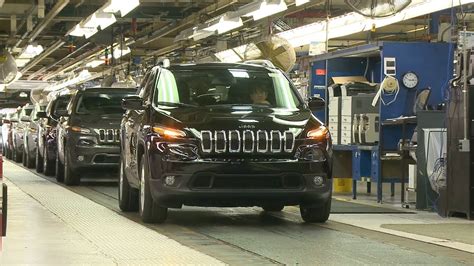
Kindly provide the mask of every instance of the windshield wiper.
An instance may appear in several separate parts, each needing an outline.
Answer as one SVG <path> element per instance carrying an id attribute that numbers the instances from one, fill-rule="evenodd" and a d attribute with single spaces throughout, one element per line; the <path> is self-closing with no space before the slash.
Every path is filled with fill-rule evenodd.
<path id="1" fill-rule="evenodd" d="M 163 102 L 159 101 L 161 102 L 156 102 L 156 105 L 170 106 L 175 107 L 199 107 L 196 105 L 183 103 L 173 102 Z"/>

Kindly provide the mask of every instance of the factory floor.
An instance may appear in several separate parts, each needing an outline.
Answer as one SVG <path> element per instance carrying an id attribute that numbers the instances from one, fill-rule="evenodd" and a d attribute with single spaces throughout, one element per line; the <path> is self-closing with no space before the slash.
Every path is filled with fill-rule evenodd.
<path id="1" fill-rule="evenodd" d="M 207 208 L 185 207 L 180 210 L 172 210 L 166 223 L 159 225 L 142 224 L 136 213 L 123 213 L 118 210 L 116 183 L 88 181 L 77 187 L 67 187 L 22 166 L 6 161 L 4 165 L 4 176 L 9 188 L 9 207 L 7 237 L 3 238 L 0 256 L 0 265 L 36 264 L 53 265 L 80 264 L 84 265 L 187 264 L 228 264 L 232 265 L 279 264 L 327 265 L 370 264 L 415 264 L 444 265 L 471 264 L 474 260 L 474 222 L 459 218 L 443 218 L 434 213 L 401 208 L 396 199 L 384 198 L 384 205 L 374 202 L 374 195 L 360 193 L 357 200 L 352 200 L 349 194 L 335 192 L 330 220 L 324 224 L 303 224 L 297 207 L 287 207 L 280 213 L 266 213 L 257 208 Z"/>

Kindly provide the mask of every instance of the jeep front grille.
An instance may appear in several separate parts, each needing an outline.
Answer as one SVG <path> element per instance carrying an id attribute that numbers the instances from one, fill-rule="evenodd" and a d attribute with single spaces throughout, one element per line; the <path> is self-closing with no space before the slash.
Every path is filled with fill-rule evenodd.
<path id="1" fill-rule="evenodd" d="M 99 141 L 103 143 L 115 143 L 120 142 L 120 130 L 118 129 L 99 129 L 98 131 L 99 137 Z"/>
<path id="2" fill-rule="evenodd" d="M 295 143 L 295 137 L 293 132 L 289 131 L 285 131 L 271 130 L 272 131 L 260 130 L 255 131 L 249 130 L 245 130 L 241 131 L 237 130 L 218 130 L 214 131 L 204 130 L 201 133 L 201 148 L 204 153 L 274 153 L 282 153 L 280 152 L 290 153 L 293 151 Z"/>

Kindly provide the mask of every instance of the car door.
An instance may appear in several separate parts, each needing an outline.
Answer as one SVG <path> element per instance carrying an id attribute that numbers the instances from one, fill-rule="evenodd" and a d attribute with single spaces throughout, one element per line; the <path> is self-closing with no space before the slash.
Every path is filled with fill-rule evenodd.
<path id="1" fill-rule="evenodd" d="M 78 94 L 77 93 L 72 96 L 67 108 L 67 111 L 68 115 L 66 116 L 61 116 L 59 119 L 57 127 L 57 142 L 58 156 L 60 160 L 60 161 L 64 163 L 64 151 L 65 149 L 64 144 L 67 139 L 67 132 L 68 122 L 72 113 L 73 106 L 78 96 Z"/>
<path id="2" fill-rule="evenodd" d="M 123 148 L 124 158 L 124 162 L 126 167 L 125 170 L 130 182 L 136 185 L 140 184 L 139 183 L 138 174 L 138 134 L 145 114 L 145 110 L 129 110 L 124 117 L 124 129 L 123 135 L 125 139 L 123 140 L 125 144 Z M 139 96 L 143 99 L 145 99 L 147 89 L 151 89 L 149 88 L 152 87 L 154 78 L 154 72 L 153 70 L 147 73 L 140 87 Z"/>

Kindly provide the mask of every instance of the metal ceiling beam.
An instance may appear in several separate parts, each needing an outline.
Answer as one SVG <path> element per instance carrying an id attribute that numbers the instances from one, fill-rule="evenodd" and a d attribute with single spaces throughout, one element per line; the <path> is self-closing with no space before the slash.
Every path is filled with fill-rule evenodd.
<path id="1" fill-rule="evenodd" d="M 147 44 L 156 40 L 171 33 L 179 31 L 186 27 L 195 23 L 201 14 L 212 14 L 229 6 L 235 4 L 239 2 L 238 0 L 220 0 L 214 4 L 210 5 L 209 6 L 182 20 L 178 23 L 169 28 L 165 28 L 165 30 L 158 30 L 147 39 L 143 44 Z"/>
<path id="2" fill-rule="evenodd" d="M 38 26 L 34 29 L 29 38 L 29 42 L 33 42 L 36 38 L 49 24 L 58 13 L 69 3 L 69 0 L 59 0 L 61 1 L 57 2 L 41 23 L 37 25 Z"/>
<path id="3" fill-rule="evenodd" d="M 54 43 L 46 50 L 36 57 L 31 61 L 24 67 L 21 69 L 21 73 L 24 75 L 27 71 L 36 65 L 42 60 L 65 44 L 66 43 L 62 40 L 59 40 Z"/>

